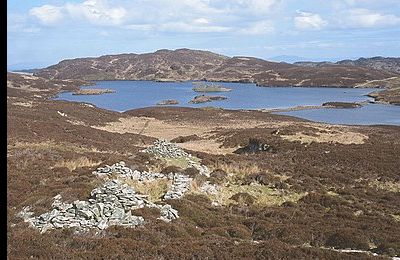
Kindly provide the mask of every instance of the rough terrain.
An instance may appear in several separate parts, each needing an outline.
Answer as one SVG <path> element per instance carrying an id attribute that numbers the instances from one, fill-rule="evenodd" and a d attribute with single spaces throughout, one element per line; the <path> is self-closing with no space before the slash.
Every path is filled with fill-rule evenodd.
<path id="1" fill-rule="evenodd" d="M 259 111 L 236 111 L 207 108 L 156 107 L 139 109 L 120 113 L 97 108 L 90 104 L 49 100 L 59 91 L 76 89 L 84 82 L 73 80 L 52 80 L 9 73 L 7 79 L 7 246 L 9 259 L 37 258 L 42 259 L 98 258 L 115 259 L 378 259 L 388 259 L 400 255 L 400 128 L 393 126 L 341 126 L 315 123 L 291 117 L 275 115 Z"/>
<path id="2" fill-rule="evenodd" d="M 36 71 L 35 75 L 52 79 L 74 79 L 97 80 L 148 80 L 171 81 L 202 80 L 236 82 L 251 82 L 263 86 L 305 86 L 309 87 L 322 86 L 351 87 L 374 80 L 382 80 L 393 77 L 399 77 L 399 72 L 378 69 L 374 67 L 347 65 L 349 64 L 340 64 L 333 66 L 301 66 L 285 63 L 272 62 L 256 58 L 239 56 L 229 57 L 206 51 L 183 49 L 175 50 L 159 50 L 153 53 L 109 55 L 93 58 L 81 58 L 62 61 L 55 65 Z"/>

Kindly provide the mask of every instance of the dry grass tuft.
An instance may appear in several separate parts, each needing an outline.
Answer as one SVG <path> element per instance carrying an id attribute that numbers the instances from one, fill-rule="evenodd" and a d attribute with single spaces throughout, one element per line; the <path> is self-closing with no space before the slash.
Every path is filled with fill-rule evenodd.
<path id="1" fill-rule="evenodd" d="M 229 164 L 225 162 L 218 162 L 214 165 L 209 167 L 212 170 L 220 169 L 228 173 L 228 177 L 227 180 L 232 183 L 236 183 L 237 181 L 242 180 L 248 175 L 265 171 L 265 169 L 261 169 L 258 165 L 249 163 L 235 163 Z"/>
<path id="2" fill-rule="evenodd" d="M 136 180 L 127 180 L 123 179 L 126 183 L 132 187 L 135 191 L 148 195 L 148 199 L 153 202 L 159 202 L 163 194 L 165 194 L 172 183 L 173 182 L 167 179 L 158 179 L 153 181 L 145 182 L 140 182 Z"/>
<path id="3" fill-rule="evenodd" d="M 100 165 L 101 162 L 98 161 L 94 161 L 85 157 L 79 157 L 78 159 L 70 160 L 63 160 L 56 163 L 53 168 L 60 167 L 64 167 L 68 168 L 71 172 L 78 168 L 87 167 L 92 167 Z"/>

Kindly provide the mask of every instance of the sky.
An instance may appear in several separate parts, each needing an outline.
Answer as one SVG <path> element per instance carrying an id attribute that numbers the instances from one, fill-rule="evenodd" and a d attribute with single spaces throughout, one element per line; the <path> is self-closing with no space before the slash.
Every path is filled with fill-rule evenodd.
<path id="1" fill-rule="evenodd" d="M 230 56 L 251 56 L 266 59 L 303 59 L 316 61 L 378 56 L 400 57 L 400 0 L 123 0 L 7 0 L 7 70 L 47 67 L 64 59 L 83 57 L 94 57 L 108 54 L 153 52 L 159 49 L 172 49 L 185 48 L 207 50 Z M 283 55 L 288 56 L 276 58 Z"/>

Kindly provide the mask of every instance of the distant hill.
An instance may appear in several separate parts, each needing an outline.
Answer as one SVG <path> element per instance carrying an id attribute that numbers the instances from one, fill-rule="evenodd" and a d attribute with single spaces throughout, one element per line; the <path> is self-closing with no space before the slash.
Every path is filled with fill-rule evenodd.
<path id="1" fill-rule="evenodd" d="M 344 60 L 337 62 L 337 64 L 344 65 L 358 66 L 362 66 L 371 68 L 376 69 L 389 71 L 397 73 L 400 73 L 400 58 L 390 57 L 374 57 L 370 58 L 360 58 L 356 60 Z"/>
<path id="2" fill-rule="evenodd" d="M 339 61 L 335 63 L 329 62 L 310 62 L 306 61 L 296 62 L 294 64 L 299 66 L 312 67 L 320 67 L 328 65 L 336 65 L 357 66 L 366 67 L 374 69 L 387 71 L 396 73 L 400 73 L 400 58 L 390 57 L 374 57 L 370 58 L 360 58 L 356 60 L 345 60 Z"/>
<path id="3" fill-rule="evenodd" d="M 352 87 L 373 80 L 380 80 L 392 77 L 399 76 L 398 72 L 378 70 L 372 67 L 342 64 L 314 66 L 295 65 L 282 62 L 274 62 L 256 58 L 239 56 L 235 57 L 230 57 L 206 51 L 185 49 L 169 50 L 163 49 L 153 53 L 108 55 L 97 57 L 64 60 L 55 65 L 36 71 L 34 75 L 52 79 L 113 80 L 148 80 L 171 81 L 202 80 L 215 81 L 250 82 L 265 86 L 327 86 Z"/>

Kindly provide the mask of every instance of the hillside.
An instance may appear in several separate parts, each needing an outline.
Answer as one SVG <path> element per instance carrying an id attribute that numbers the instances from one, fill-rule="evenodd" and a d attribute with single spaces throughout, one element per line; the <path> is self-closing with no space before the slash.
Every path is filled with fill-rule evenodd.
<path id="1" fill-rule="evenodd" d="M 364 67 L 378 70 L 382 70 L 396 73 L 400 73 L 400 58 L 390 57 L 373 57 L 371 58 L 360 58 L 356 60 L 352 60 L 348 59 L 339 61 L 335 63 L 331 62 L 317 62 L 307 61 L 295 62 L 294 64 L 298 66 L 309 67 L 321 67 L 333 65 L 342 65 L 349 66 Z"/>
<path id="2" fill-rule="evenodd" d="M 400 58 L 388 57 L 387 58 L 383 57 L 374 57 L 370 58 L 362 58 L 355 60 L 343 60 L 336 63 L 342 65 L 361 66 L 368 67 L 370 68 L 400 73 Z"/>
<path id="3" fill-rule="evenodd" d="M 398 73 L 351 65 L 325 66 L 308 67 L 268 61 L 251 57 L 229 57 L 206 51 L 184 49 L 170 50 L 163 49 L 153 53 L 108 55 L 95 58 L 81 58 L 62 61 L 55 65 L 37 71 L 35 75 L 51 79 L 113 80 L 147 80 L 170 81 L 198 80 L 244 82 L 252 82 L 262 86 L 326 86 L 351 87 L 375 80 L 381 80 L 397 76 Z"/>
<path id="4" fill-rule="evenodd" d="M 265 112 L 173 107 L 154 107 L 132 110 L 121 113 L 98 108 L 88 103 L 53 100 L 49 98 L 62 91 L 76 89 L 82 82 L 74 80 L 48 80 L 28 75 L 7 73 L 7 247 L 10 259 L 191 259 L 242 259 L 386 259 L 400 255 L 400 217 L 399 176 L 400 130 L 394 126 L 343 126 L 322 124 Z"/>

